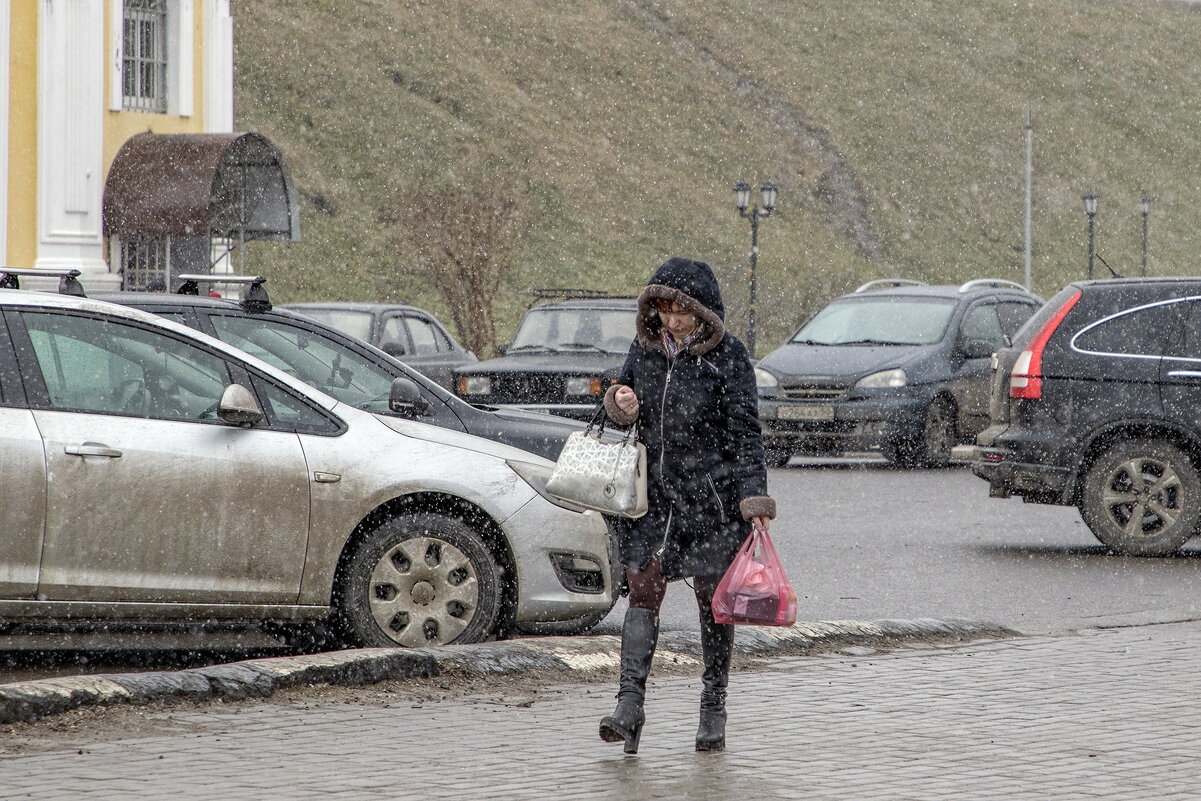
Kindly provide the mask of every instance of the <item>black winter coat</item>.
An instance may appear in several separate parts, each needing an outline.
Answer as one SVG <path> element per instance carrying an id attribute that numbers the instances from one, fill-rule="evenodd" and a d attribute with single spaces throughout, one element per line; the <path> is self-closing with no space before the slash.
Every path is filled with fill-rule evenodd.
<path id="1" fill-rule="evenodd" d="M 757 392 L 753 369 L 743 343 L 724 330 L 723 309 L 715 277 L 705 263 L 676 258 L 663 263 L 639 298 L 638 339 L 633 343 L 616 383 L 631 386 L 639 397 L 638 432 L 648 451 L 648 514 L 637 520 L 622 520 L 617 526 L 622 563 L 640 570 L 658 553 L 664 577 L 721 576 L 751 529 L 749 518 L 754 515 L 775 516 L 774 500 L 766 496 L 766 468 L 757 412 Z M 667 298 L 695 310 L 705 329 L 700 340 L 671 358 L 661 340 L 661 324 L 652 304 L 656 298 Z M 619 425 L 631 422 L 612 400 L 614 388 L 606 396 L 605 410 Z"/>

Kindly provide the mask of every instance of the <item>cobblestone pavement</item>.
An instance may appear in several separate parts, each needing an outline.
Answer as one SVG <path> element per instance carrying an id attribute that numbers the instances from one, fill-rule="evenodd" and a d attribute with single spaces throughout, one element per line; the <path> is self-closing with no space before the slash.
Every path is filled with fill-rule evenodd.
<path id="1" fill-rule="evenodd" d="M 599 742 L 595 724 L 613 705 L 611 684 L 555 685 L 530 696 L 501 678 L 488 694 L 393 706 L 290 698 L 198 708 L 180 706 L 143 712 L 154 734 L 111 741 L 100 729 L 88 744 L 15 754 L 0 735 L 0 797 L 7 799 L 336 799 L 387 798 L 490 799 L 1055 799 L 1201 799 L 1201 769 L 1198 765 L 1201 685 L 1193 675 L 1201 660 L 1201 623 L 1179 623 L 942 647 L 910 648 L 884 653 L 852 648 L 840 654 L 782 659 L 734 675 L 727 752 L 697 755 L 693 749 L 699 681 L 671 675 L 653 679 L 640 755 L 623 757 L 620 745 Z"/>

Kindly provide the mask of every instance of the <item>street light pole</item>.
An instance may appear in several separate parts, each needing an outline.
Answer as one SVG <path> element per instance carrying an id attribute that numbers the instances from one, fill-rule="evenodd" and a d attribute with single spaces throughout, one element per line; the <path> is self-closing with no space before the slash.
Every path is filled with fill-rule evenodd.
<path id="1" fill-rule="evenodd" d="M 1088 218 L 1088 254 L 1087 277 L 1090 281 L 1093 277 L 1094 257 L 1095 252 L 1094 247 L 1094 218 L 1098 209 L 1099 196 L 1094 192 L 1090 190 L 1087 194 L 1083 195 L 1082 199 L 1084 203 L 1085 212 Z"/>
<path id="2" fill-rule="evenodd" d="M 1147 273 L 1148 231 L 1148 220 L 1150 205 L 1153 199 L 1145 193 L 1139 198 L 1139 208 L 1142 218 L 1142 252 L 1141 275 L 1146 277 Z"/>
<path id="3" fill-rule="evenodd" d="M 746 343 L 749 355 L 754 359 L 756 343 L 756 321 L 757 287 L 756 271 L 758 252 L 758 229 L 760 220 L 770 215 L 776 203 L 777 189 L 771 182 L 765 182 L 760 186 L 762 209 L 751 205 L 750 198 L 752 187 L 740 179 L 734 188 L 736 206 L 740 216 L 750 220 L 752 237 L 749 267 L 749 289 Z"/>

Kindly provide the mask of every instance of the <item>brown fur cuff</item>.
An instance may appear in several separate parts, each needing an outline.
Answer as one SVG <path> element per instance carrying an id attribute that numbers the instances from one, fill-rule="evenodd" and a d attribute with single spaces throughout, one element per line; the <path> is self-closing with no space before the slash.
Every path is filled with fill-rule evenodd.
<path id="1" fill-rule="evenodd" d="M 742 499 L 740 503 L 740 510 L 744 520 L 750 520 L 754 517 L 763 516 L 774 519 L 776 515 L 776 503 L 773 498 L 765 496 L 755 496 Z"/>
<path id="2" fill-rule="evenodd" d="M 621 410 L 617 405 L 613 397 L 620 384 L 614 384 L 607 390 L 603 400 L 604 410 L 608 416 L 615 424 L 625 426 L 634 423 L 637 418 L 636 414 L 632 416 Z"/>

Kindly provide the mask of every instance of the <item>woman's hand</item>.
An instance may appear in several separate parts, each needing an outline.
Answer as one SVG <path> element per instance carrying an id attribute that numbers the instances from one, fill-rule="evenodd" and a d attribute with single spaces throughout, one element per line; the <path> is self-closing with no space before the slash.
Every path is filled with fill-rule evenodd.
<path id="1" fill-rule="evenodd" d="M 770 522 L 770 518 L 763 516 L 755 516 L 750 519 L 754 528 L 766 533 L 768 532 Z"/>
<path id="2" fill-rule="evenodd" d="M 632 417 L 637 417 L 639 412 L 640 406 L 639 400 L 635 392 L 631 387 L 624 385 L 619 385 L 615 391 L 613 396 L 613 400 L 621 411 Z"/>

